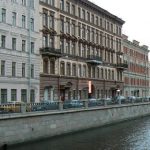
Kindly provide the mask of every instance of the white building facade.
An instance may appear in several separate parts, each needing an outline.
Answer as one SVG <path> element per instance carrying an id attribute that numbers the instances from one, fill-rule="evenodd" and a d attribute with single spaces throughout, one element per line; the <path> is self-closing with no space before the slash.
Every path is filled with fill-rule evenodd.
<path id="1" fill-rule="evenodd" d="M 39 53 L 39 29 L 38 25 L 39 11 L 39 0 L 1 0 L 0 3 L 0 103 L 4 103 L 12 101 L 35 102 L 39 102 L 39 82 L 40 84 L 39 77 L 40 60 Z"/>

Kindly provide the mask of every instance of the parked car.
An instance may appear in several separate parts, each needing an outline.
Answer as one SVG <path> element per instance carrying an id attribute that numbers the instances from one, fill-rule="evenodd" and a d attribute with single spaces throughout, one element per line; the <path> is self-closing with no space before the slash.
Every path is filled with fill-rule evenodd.
<path id="1" fill-rule="evenodd" d="M 145 98 L 144 96 L 144 101 L 147 102 L 149 102 L 150 100 L 150 96 L 146 96 Z"/>
<path id="2" fill-rule="evenodd" d="M 131 103 L 136 101 L 136 97 L 134 96 L 128 96 L 127 99 L 127 101 Z"/>
<path id="3" fill-rule="evenodd" d="M 121 96 L 116 96 L 114 101 L 116 101 L 114 102 L 118 104 L 121 103 L 126 103 L 127 101 L 125 96 L 123 96 L 119 95 Z"/>
<path id="4" fill-rule="evenodd" d="M 99 99 L 91 98 L 88 100 L 88 106 L 90 107 L 102 105 L 103 101 Z"/>
<path id="5" fill-rule="evenodd" d="M 80 108 L 84 106 L 83 103 L 83 101 L 79 100 L 67 100 L 69 101 L 65 101 L 63 105 L 64 110 L 65 109 L 70 108 Z"/>
<path id="6" fill-rule="evenodd" d="M 143 98 L 141 97 L 136 97 L 136 102 L 142 102 L 143 100 Z"/>
<path id="7" fill-rule="evenodd" d="M 58 102 L 46 100 L 41 101 L 40 103 L 36 103 L 33 105 L 32 106 L 31 110 L 34 111 L 39 111 L 50 110 L 54 110 L 58 109 L 59 105 L 58 107 Z"/>
<path id="8" fill-rule="evenodd" d="M 109 105 L 113 104 L 113 102 L 112 98 L 107 98 L 103 100 L 106 101 L 106 104 Z"/>

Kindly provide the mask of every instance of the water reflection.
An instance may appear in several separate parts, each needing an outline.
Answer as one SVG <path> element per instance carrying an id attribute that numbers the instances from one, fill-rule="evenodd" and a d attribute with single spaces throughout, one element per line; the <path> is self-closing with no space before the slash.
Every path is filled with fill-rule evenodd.
<path id="1" fill-rule="evenodd" d="M 141 118 L 136 120 L 128 121 L 115 125 L 96 129 L 68 135 L 49 139 L 32 143 L 24 144 L 8 148 L 8 150 L 149 150 L 150 148 L 150 117 L 144 117 L 146 118 Z"/>

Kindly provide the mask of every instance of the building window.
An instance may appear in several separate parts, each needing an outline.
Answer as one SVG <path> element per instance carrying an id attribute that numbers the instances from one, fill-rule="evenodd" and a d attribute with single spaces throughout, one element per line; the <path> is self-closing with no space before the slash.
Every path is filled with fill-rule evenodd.
<path id="1" fill-rule="evenodd" d="M 22 5 L 26 6 L 26 0 L 22 0 Z"/>
<path id="2" fill-rule="evenodd" d="M 2 8 L 2 22 L 6 23 L 6 9 Z"/>
<path id="3" fill-rule="evenodd" d="M 48 59 L 44 59 L 43 62 L 43 71 L 44 73 L 48 73 Z"/>
<path id="4" fill-rule="evenodd" d="M 63 32 L 64 32 L 64 17 L 61 17 L 60 20 L 60 31 Z"/>
<path id="5" fill-rule="evenodd" d="M 105 77 L 106 81 L 108 78 L 107 73 L 107 69 L 105 69 Z"/>
<path id="6" fill-rule="evenodd" d="M 78 27 L 78 35 L 80 38 L 81 34 L 81 24 L 79 22 Z"/>
<path id="7" fill-rule="evenodd" d="M 49 27 L 53 29 L 54 29 L 54 13 L 52 11 L 49 18 Z"/>
<path id="8" fill-rule="evenodd" d="M 91 21 L 94 25 L 94 14 L 93 13 L 91 17 Z"/>
<path id="9" fill-rule="evenodd" d="M 50 74 L 55 74 L 55 62 L 56 61 L 52 60 L 50 62 Z"/>
<path id="10" fill-rule="evenodd" d="M 84 40 L 86 36 L 86 32 L 85 25 L 82 25 L 82 37 Z"/>
<path id="11" fill-rule="evenodd" d="M 12 76 L 15 77 L 16 75 L 16 62 L 12 62 Z"/>
<path id="12" fill-rule="evenodd" d="M 30 3 L 30 7 L 33 8 L 34 8 L 34 0 L 31 0 Z"/>
<path id="13" fill-rule="evenodd" d="M 48 36 L 47 35 L 43 35 L 43 47 L 48 47 Z"/>
<path id="14" fill-rule="evenodd" d="M 7 103 L 7 89 L 1 89 L 1 103 Z"/>
<path id="15" fill-rule="evenodd" d="M 71 64 L 69 63 L 67 63 L 67 76 L 71 76 Z"/>
<path id="16" fill-rule="evenodd" d="M 92 40 L 93 43 L 94 41 L 94 30 L 92 30 L 92 36 L 91 34 Z"/>
<path id="17" fill-rule="evenodd" d="M 16 50 L 16 38 L 12 38 L 12 50 Z"/>
<path id="18" fill-rule="evenodd" d="M 66 12 L 70 13 L 70 3 L 68 2 L 66 2 Z"/>
<path id="19" fill-rule="evenodd" d="M 22 28 L 26 28 L 26 16 L 22 15 Z"/>
<path id="20" fill-rule="evenodd" d="M 22 63 L 22 77 L 25 77 L 25 65 L 26 67 L 25 63 Z"/>
<path id="21" fill-rule="evenodd" d="M 90 41 L 90 28 L 88 28 L 87 31 L 87 40 Z"/>
<path id="22" fill-rule="evenodd" d="M 1 60 L 1 76 L 5 76 L 5 61 L 3 60 Z"/>
<path id="23" fill-rule="evenodd" d="M 85 11 L 86 10 L 82 9 L 82 19 L 86 20 L 85 19 Z"/>
<path id="24" fill-rule="evenodd" d="M 22 51 L 25 52 L 26 50 L 26 41 L 24 40 L 22 40 Z"/>
<path id="25" fill-rule="evenodd" d="M 4 48 L 5 48 L 6 44 L 6 36 L 5 35 L 1 35 L 1 47 Z"/>
<path id="26" fill-rule="evenodd" d="M 82 45 L 82 57 L 84 57 L 85 59 L 86 55 L 86 50 L 85 45 Z"/>
<path id="27" fill-rule="evenodd" d="M 34 19 L 32 18 L 30 18 L 30 28 L 33 32 L 34 30 Z"/>
<path id="28" fill-rule="evenodd" d="M 78 66 L 78 76 L 81 77 L 82 75 L 82 68 L 80 64 Z"/>
<path id="29" fill-rule="evenodd" d="M 100 78 L 99 69 L 97 66 L 97 78 L 99 79 Z"/>
<path id="30" fill-rule="evenodd" d="M 27 90 L 25 89 L 21 89 L 21 101 L 23 102 L 27 102 Z"/>
<path id="31" fill-rule="evenodd" d="M 31 64 L 31 78 L 34 78 L 34 66 L 35 65 Z"/>
<path id="32" fill-rule="evenodd" d="M 63 54 L 64 52 L 64 40 L 62 39 L 60 39 L 60 49 Z"/>
<path id="33" fill-rule="evenodd" d="M 49 0 L 49 4 L 52 6 L 54 6 L 55 5 L 54 0 Z"/>
<path id="34" fill-rule="evenodd" d="M 69 54 L 70 54 L 70 42 L 68 40 L 66 43 L 66 53 Z"/>
<path id="35" fill-rule="evenodd" d="M 35 102 L 35 91 L 36 90 L 32 89 L 30 91 L 30 102 L 33 102 L 31 103 Z"/>
<path id="36" fill-rule="evenodd" d="M 75 42 L 72 42 L 72 55 L 76 56 L 74 55 L 76 55 L 75 50 Z"/>
<path id="37" fill-rule="evenodd" d="M 112 80 L 114 80 L 114 71 L 112 71 Z"/>
<path id="38" fill-rule="evenodd" d="M 75 15 L 75 5 L 72 4 L 72 10 L 71 8 L 72 12 L 72 15 Z"/>
<path id="39" fill-rule="evenodd" d="M 15 26 L 16 26 L 16 12 L 12 12 L 12 25 Z"/>
<path id="40" fill-rule="evenodd" d="M 96 16 L 96 24 L 98 27 L 98 16 Z"/>
<path id="41" fill-rule="evenodd" d="M 72 25 L 72 35 L 76 36 L 75 35 L 75 22 L 73 22 Z"/>
<path id="42" fill-rule="evenodd" d="M 103 21 L 101 17 L 100 20 L 100 27 L 103 27 Z"/>
<path id="43" fill-rule="evenodd" d="M 72 67 L 72 76 L 76 76 L 76 64 L 73 64 Z"/>
<path id="44" fill-rule="evenodd" d="M 46 26 L 47 28 L 48 24 L 48 11 L 44 10 L 42 11 L 44 11 L 43 14 L 43 26 Z"/>
<path id="45" fill-rule="evenodd" d="M 104 72 L 102 68 L 101 70 L 101 77 L 103 80 L 104 76 Z"/>
<path id="46" fill-rule="evenodd" d="M 33 42 L 31 42 L 31 53 L 33 54 L 34 53 L 35 43 Z"/>
<path id="47" fill-rule="evenodd" d="M 50 48 L 54 48 L 54 37 L 52 35 L 49 40 L 49 46 Z"/>
<path id="48" fill-rule="evenodd" d="M 79 6 L 78 9 L 78 17 L 81 18 L 81 10 Z"/>
<path id="49" fill-rule="evenodd" d="M 87 21 L 90 21 L 90 14 L 87 10 Z"/>
<path id="50" fill-rule="evenodd" d="M 61 62 L 60 67 L 60 73 L 61 75 L 65 75 L 65 66 L 64 62 Z"/>
<path id="51" fill-rule="evenodd" d="M 17 101 L 17 90 L 15 89 L 11 89 L 11 101 Z"/>
<path id="52" fill-rule="evenodd" d="M 70 22 L 67 18 L 66 25 L 66 33 L 69 33 L 70 35 Z"/>
<path id="53" fill-rule="evenodd" d="M 86 77 L 86 65 L 84 65 L 83 68 L 83 77 Z"/>
<path id="54" fill-rule="evenodd" d="M 64 0 L 60 0 L 60 9 L 63 10 L 64 10 Z"/>
<path id="55" fill-rule="evenodd" d="M 95 67 L 92 67 L 92 78 L 95 78 Z"/>

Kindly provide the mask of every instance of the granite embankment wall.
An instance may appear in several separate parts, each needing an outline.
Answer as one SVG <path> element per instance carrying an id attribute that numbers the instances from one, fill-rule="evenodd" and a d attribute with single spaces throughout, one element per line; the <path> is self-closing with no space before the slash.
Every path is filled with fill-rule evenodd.
<path id="1" fill-rule="evenodd" d="M 122 121 L 137 117 L 149 115 L 150 113 L 150 103 L 143 103 L 141 104 L 110 106 L 99 108 L 81 109 L 65 111 L 49 112 L 43 112 L 18 114 L 14 114 L 0 115 L 0 147 L 5 144 L 14 144 L 42 138 L 51 137 L 53 136 L 76 131 L 83 130 L 95 127 L 103 126 L 104 125 Z"/>

